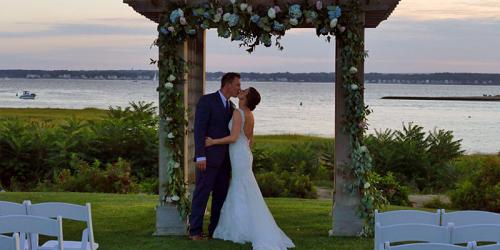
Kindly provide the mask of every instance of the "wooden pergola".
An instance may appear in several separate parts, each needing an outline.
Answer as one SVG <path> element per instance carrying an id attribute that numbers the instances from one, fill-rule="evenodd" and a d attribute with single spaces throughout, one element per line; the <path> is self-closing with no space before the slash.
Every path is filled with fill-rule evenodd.
<path id="1" fill-rule="evenodd" d="M 194 140 L 193 136 L 194 116 L 197 101 L 204 93 L 206 80 L 205 76 L 206 62 L 205 32 L 199 32 L 194 38 L 186 41 L 177 51 L 180 56 L 190 63 L 190 67 L 184 83 L 177 88 L 184 94 L 184 104 L 190 112 L 186 112 L 186 116 L 189 122 L 186 135 L 184 139 L 184 161 L 185 181 L 193 185 L 195 165 L 193 161 L 194 155 Z M 363 221 L 355 214 L 360 202 L 360 195 L 353 195 L 344 188 L 351 180 L 344 179 L 336 167 L 335 172 L 335 190 L 333 208 L 333 231 L 336 236 L 351 236 L 358 235 L 362 228 Z M 343 46 L 342 42 L 337 40 L 336 44 L 335 73 L 336 71 L 335 100 L 335 166 L 350 164 L 348 144 L 348 136 L 342 132 L 343 116 L 345 108 L 344 92 L 342 85 L 340 51 Z M 401 0 L 361 0 L 363 13 L 359 20 L 364 20 L 363 35 L 365 28 L 376 28 L 380 23 L 388 18 Z M 158 205 L 157 210 L 156 235 L 182 235 L 186 233 L 185 225 L 179 218 L 177 210 L 169 205 Z M 165 11 L 167 0 L 123 0 L 137 12 L 154 22 L 159 23 L 160 17 Z M 169 159 L 169 154 L 162 142 L 166 136 L 163 131 L 164 122 L 160 121 L 159 194 L 160 199 L 166 194 L 163 187 L 167 180 L 167 171 Z M 248 4 L 255 7 L 270 7 L 275 4 L 284 5 L 299 3 L 303 3 L 303 0 L 280 0 L 276 1 L 260 0 L 246 0 Z M 323 0 L 323 3 L 341 5 L 349 0 Z M 197 5 L 210 1 L 204 0 L 184 0 L 189 5 Z M 364 83 L 364 69 L 363 65 L 357 69 L 360 82 Z M 230 0 L 220 0 L 218 1 L 230 5 Z M 317 0 L 307 0 L 313 3 Z M 159 81 L 164 82 L 165 78 Z"/>

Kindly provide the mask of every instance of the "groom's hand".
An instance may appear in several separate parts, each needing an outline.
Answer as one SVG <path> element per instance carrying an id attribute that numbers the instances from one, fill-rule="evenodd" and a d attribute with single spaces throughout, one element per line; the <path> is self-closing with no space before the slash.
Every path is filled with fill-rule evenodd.
<path id="1" fill-rule="evenodd" d="M 204 161 L 200 161 L 196 162 L 196 164 L 197 168 L 201 171 L 205 171 L 206 169 L 206 160 L 202 160 Z"/>

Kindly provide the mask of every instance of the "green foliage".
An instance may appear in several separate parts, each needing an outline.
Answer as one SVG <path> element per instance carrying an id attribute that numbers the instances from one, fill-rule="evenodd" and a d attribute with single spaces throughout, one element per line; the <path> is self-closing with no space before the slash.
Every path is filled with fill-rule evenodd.
<path id="1" fill-rule="evenodd" d="M 423 207 L 427 208 L 438 209 L 452 209 L 451 204 L 447 203 L 442 201 L 439 196 L 437 196 L 430 200 L 431 201 L 424 202 Z"/>
<path id="2" fill-rule="evenodd" d="M 404 186 L 399 183 L 394 175 L 390 171 L 384 176 L 380 176 L 373 172 L 374 178 L 378 179 L 375 185 L 376 188 L 381 191 L 383 195 L 391 205 L 410 206 L 411 204 L 408 197 L 409 196 L 409 192 L 408 188 Z"/>
<path id="3" fill-rule="evenodd" d="M 50 122 L 42 120 L 17 118 L 0 119 L 0 182 L 7 190 L 31 190 L 40 182 L 47 179 L 53 179 L 56 173 L 69 168 L 72 157 L 76 156 L 88 162 L 98 161 L 105 163 L 117 162 L 120 157 L 131 163 L 132 169 L 132 175 L 140 180 L 146 178 L 157 178 L 158 154 L 157 118 L 156 110 L 152 105 L 140 102 L 124 109 L 111 107 L 108 117 L 87 121 L 71 117 L 64 120 L 59 118 Z"/>
<path id="4" fill-rule="evenodd" d="M 288 143 L 283 143 L 261 142 L 257 141 L 252 151 L 254 156 L 253 169 L 255 173 L 264 173 L 273 172 L 280 173 L 284 171 L 296 174 L 309 176 L 313 180 L 334 180 L 328 178 L 333 176 L 333 169 L 331 165 L 324 165 L 321 160 L 322 154 L 333 154 L 333 140 L 327 140 L 320 139 L 313 141 L 295 141 Z"/>
<path id="5" fill-rule="evenodd" d="M 309 198 L 317 198 L 316 189 L 313 185 L 308 176 L 293 173 L 285 172 L 281 172 L 281 175 L 274 172 L 269 172 L 265 173 L 256 174 L 256 178 L 262 193 L 264 197 L 286 197 Z"/>
<path id="6" fill-rule="evenodd" d="M 454 206 L 460 209 L 481 210 L 485 210 L 495 212 L 500 212 L 500 156 L 482 156 L 469 159 L 465 159 L 465 162 L 472 163 L 467 170 L 463 172 L 464 174 L 457 186 L 455 190 L 451 191 L 451 199 Z M 463 164 L 462 160 L 459 160 L 458 165 Z"/>
<path id="7" fill-rule="evenodd" d="M 382 175 L 392 172 L 401 182 L 406 183 L 419 191 L 428 192 L 439 192 L 451 189 L 456 179 L 456 172 L 454 166 L 449 163 L 454 159 L 464 153 L 461 148 L 461 140 L 454 140 L 452 131 L 436 130 L 427 134 L 424 131 L 423 127 L 410 123 L 408 125 L 404 125 L 402 130 L 395 131 L 388 129 L 381 131 L 377 131 L 373 134 L 368 136 L 365 141 L 372 155 L 376 172 Z"/>
<path id="8" fill-rule="evenodd" d="M 121 193 L 131 193 L 137 191 L 137 186 L 131 176 L 131 168 L 130 163 L 120 158 L 114 163 L 109 163 L 104 166 L 97 160 L 91 164 L 74 156 L 71 161 L 70 165 L 70 169 L 64 169 L 55 175 L 53 182 L 45 182 L 38 186 L 37 190 L 52 191 L 79 192 Z"/>

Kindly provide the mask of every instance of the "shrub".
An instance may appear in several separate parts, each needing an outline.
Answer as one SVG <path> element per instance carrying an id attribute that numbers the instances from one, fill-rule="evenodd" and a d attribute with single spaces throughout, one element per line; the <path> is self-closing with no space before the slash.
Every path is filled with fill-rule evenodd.
<path id="1" fill-rule="evenodd" d="M 391 172 L 387 172 L 387 175 L 381 176 L 374 172 L 371 177 L 372 184 L 374 185 L 376 189 L 380 191 L 387 201 L 388 202 L 393 205 L 404 206 L 408 206 L 412 204 L 408 198 L 409 191 L 408 188 L 404 186 L 399 183 Z"/>
<path id="2" fill-rule="evenodd" d="M 450 203 L 443 202 L 440 198 L 441 197 L 437 196 L 430 200 L 431 201 L 424 202 L 423 207 L 427 208 L 438 209 L 451 209 L 452 207 Z"/>
<path id="3" fill-rule="evenodd" d="M 137 191 L 137 186 L 133 180 L 130 173 L 131 169 L 130 163 L 121 159 L 114 163 L 107 163 L 103 169 L 100 162 L 96 161 L 91 164 L 75 157 L 71 160 L 71 169 L 63 169 L 57 174 L 52 183 L 44 183 L 38 187 L 38 190 L 47 190 L 73 192 L 92 192 L 115 193 L 131 193 Z"/>
<path id="4" fill-rule="evenodd" d="M 274 172 L 264 173 L 256 174 L 256 178 L 260 189 L 264 197 L 286 197 L 309 198 L 317 198 L 316 189 L 313 185 L 308 176 L 285 172 L 278 174 Z"/>
<path id="5" fill-rule="evenodd" d="M 409 123 L 408 126 L 404 125 L 402 131 L 393 131 L 389 129 L 382 131 L 377 131 L 373 134 L 368 136 L 365 141 L 372 155 L 375 171 L 383 176 L 390 171 L 399 179 L 416 189 L 420 191 L 429 192 L 440 192 L 452 188 L 455 180 L 455 169 L 449 163 L 464 152 L 460 149 L 461 140 L 454 140 L 452 131 L 436 130 L 427 134 L 424 131 L 423 127 Z"/>
<path id="6" fill-rule="evenodd" d="M 475 166 L 473 166 L 469 169 L 469 173 L 464 179 L 460 181 L 456 189 L 451 192 L 451 199 L 454 206 L 461 209 L 485 210 L 495 212 L 500 212 L 500 156 L 489 156 L 487 157 L 477 157 Z"/>

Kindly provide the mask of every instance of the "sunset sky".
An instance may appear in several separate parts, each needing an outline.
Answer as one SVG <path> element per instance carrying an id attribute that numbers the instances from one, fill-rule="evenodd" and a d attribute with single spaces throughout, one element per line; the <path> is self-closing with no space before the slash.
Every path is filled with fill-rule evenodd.
<path id="1" fill-rule="evenodd" d="M 118 0 L 0 0 L 0 69 L 154 69 L 148 63 L 150 57 L 157 58 L 156 48 L 149 49 L 156 35 L 156 24 L 135 13 L 133 9 Z M 401 73 L 440 72 L 467 72 L 500 73 L 500 0 L 402 0 L 393 15 L 376 29 L 366 30 L 366 46 L 370 54 L 366 66 L 366 72 Z M 279 51 L 275 48 L 258 47 L 256 52 L 250 55 L 235 42 L 219 38 L 214 31 L 207 32 L 207 71 L 272 72 L 332 72 L 334 67 L 334 43 L 329 44 L 316 36 L 313 29 L 291 31 L 283 38 L 284 51 Z"/>

